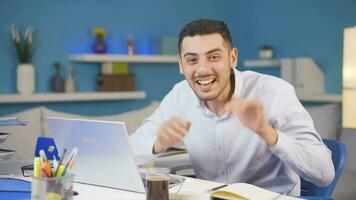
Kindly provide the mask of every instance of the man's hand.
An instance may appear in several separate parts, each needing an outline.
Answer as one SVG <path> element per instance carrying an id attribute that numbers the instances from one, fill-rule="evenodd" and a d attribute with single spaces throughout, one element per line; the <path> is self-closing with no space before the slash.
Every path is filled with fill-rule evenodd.
<path id="1" fill-rule="evenodd" d="M 191 123 L 179 117 L 174 117 L 162 124 L 158 132 L 156 141 L 155 141 L 153 149 L 153 154 L 155 154 L 160 153 L 164 151 L 168 148 L 180 142 L 184 137 L 188 131 Z"/>
<path id="2" fill-rule="evenodd" d="M 263 108 L 263 106 L 260 102 L 252 100 L 248 100 L 234 97 L 232 97 L 231 101 L 225 105 L 225 112 L 228 112 L 234 115 L 238 116 L 243 125 L 247 127 L 255 132 L 260 135 L 261 138 L 265 140 L 269 147 L 274 146 L 277 142 L 278 138 L 278 134 L 268 123 L 265 119 Z"/>

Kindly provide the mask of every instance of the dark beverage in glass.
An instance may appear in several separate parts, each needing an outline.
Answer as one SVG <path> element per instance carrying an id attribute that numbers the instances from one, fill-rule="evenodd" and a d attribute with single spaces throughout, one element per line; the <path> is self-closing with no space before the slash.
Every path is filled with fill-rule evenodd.
<path id="1" fill-rule="evenodd" d="M 162 176 L 163 177 L 156 176 L 154 177 L 147 177 L 147 194 L 146 199 L 149 200 L 169 200 L 169 178 Z"/>

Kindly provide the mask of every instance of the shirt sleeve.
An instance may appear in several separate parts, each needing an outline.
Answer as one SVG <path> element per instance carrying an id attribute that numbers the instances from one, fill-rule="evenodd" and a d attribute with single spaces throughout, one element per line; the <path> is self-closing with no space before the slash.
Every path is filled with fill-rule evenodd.
<path id="1" fill-rule="evenodd" d="M 272 125 L 276 130 L 278 134 L 278 140 L 275 146 L 271 148 L 272 153 L 279 157 L 282 161 L 297 173 L 301 177 L 308 181 L 310 181 L 319 186 L 325 186 L 331 183 L 335 174 L 330 151 L 324 144 L 321 138 L 314 128 L 313 122 L 311 117 L 298 100 L 295 94 L 294 88 L 291 86 L 282 91 L 272 107 L 276 114 L 274 122 Z"/>
<path id="2" fill-rule="evenodd" d="M 174 87 L 162 101 L 159 106 L 151 116 L 144 120 L 142 125 L 134 132 L 130 139 L 137 164 L 140 165 L 148 162 L 160 155 L 158 154 L 154 155 L 152 151 L 154 144 L 156 140 L 157 134 L 161 124 L 168 120 L 176 111 L 177 103 L 176 92 Z"/>

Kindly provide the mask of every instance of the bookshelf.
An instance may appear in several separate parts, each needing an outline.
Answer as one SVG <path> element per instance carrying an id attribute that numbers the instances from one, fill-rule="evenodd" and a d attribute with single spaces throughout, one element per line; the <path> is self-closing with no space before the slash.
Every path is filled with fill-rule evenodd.
<path id="1" fill-rule="evenodd" d="M 113 54 L 74 54 L 76 55 L 71 55 L 69 56 L 69 60 L 75 62 L 91 62 L 108 63 L 117 62 L 136 63 L 175 63 L 179 62 L 177 56 L 173 55 L 133 55 Z"/>
<path id="2" fill-rule="evenodd" d="M 128 91 L 126 92 L 88 92 L 66 93 L 40 93 L 28 95 L 12 94 L 0 94 L 0 104 L 23 103 L 29 103 L 50 102 L 66 102 L 89 101 L 98 101 L 121 100 L 137 100 L 146 98 L 146 93 L 143 91 Z"/>
<path id="3" fill-rule="evenodd" d="M 254 60 L 245 60 L 244 62 L 244 66 L 247 68 L 264 67 L 279 67 L 280 65 L 280 60 L 272 59 L 258 59 Z"/>

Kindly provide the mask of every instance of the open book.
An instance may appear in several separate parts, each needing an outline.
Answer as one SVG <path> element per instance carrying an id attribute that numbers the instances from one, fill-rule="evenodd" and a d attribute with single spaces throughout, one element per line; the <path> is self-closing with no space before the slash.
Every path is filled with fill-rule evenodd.
<path id="1" fill-rule="evenodd" d="M 215 190 L 211 192 L 211 199 L 214 200 L 272 200 L 276 199 L 281 195 L 279 194 L 250 184 L 244 183 L 235 183 L 225 187 Z"/>

